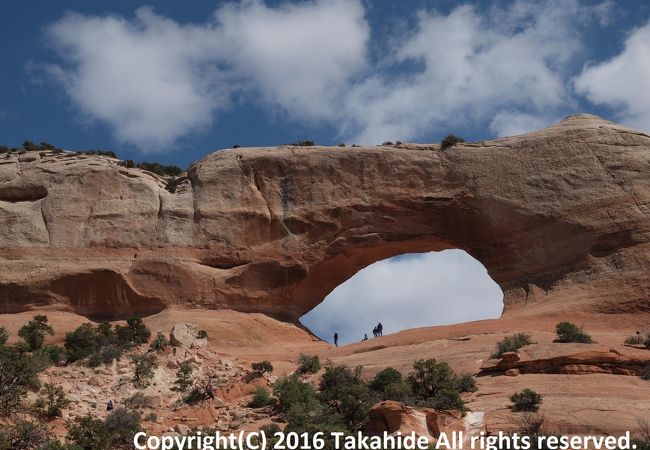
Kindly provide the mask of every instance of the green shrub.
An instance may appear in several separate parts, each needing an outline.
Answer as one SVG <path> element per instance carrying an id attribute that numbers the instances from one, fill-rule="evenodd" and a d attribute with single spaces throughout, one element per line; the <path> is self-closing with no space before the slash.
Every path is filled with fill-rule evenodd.
<path id="1" fill-rule="evenodd" d="M 411 390 L 409 386 L 406 382 L 402 381 L 402 382 L 391 383 L 385 386 L 383 390 L 379 393 L 381 400 L 390 400 L 402 402 L 406 402 L 411 398 L 412 394 Z"/>
<path id="2" fill-rule="evenodd" d="M 141 318 L 135 317 L 134 318 L 128 319 L 126 327 L 120 326 L 119 325 L 115 327 L 115 332 L 118 345 L 125 349 L 141 344 L 147 343 L 150 337 L 151 333 L 147 328 Z"/>
<path id="3" fill-rule="evenodd" d="M 166 348 L 170 345 L 169 341 L 163 333 L 158 332 L 155 338 L 151 344 L 149 348 L 156 351 L 160 351 Z"/>
<path id="4" fill-rule="evenodd" d="M 321 368 L 320 358 L 316 355 L 310 355 L 300 354 L 298 361 L 298 372 L 303 374 L 307 373 L 316 374 Z"/>
<path id="5" fill-rule="evenodd" d="M 464 404 L 459 394 L 459 385 L 458 378 L 449 365 L 444 362 L 438 362 L 434 359 L 419 360 L 414 363 L 414 370 L 407 379 L 407 381 L 415 397 L 417 403 L 425 406 L 429 406 L 438 409 L 455 409 L 464 410 Z"/>
<path id="6" fill-rule="evenodd" d="M 29 390 L 34 390 L 38 389 L 40 385 L 37 374 L 37 370 L 32 358 L 27 355 L 20 352 L 14 348 L 4 347 L 0 347 L 0 417 L 9 417 L 15 414 L 22 405 L 23 400 Z"/>
<path id="7" fill-rule="evenodd" d="M 346 147 L 346 144 L 344 143 L 340 143 L 339 142 L 338 147 Z"/>
<path id="8" fill-rule="evenodd" d="M 591 343 L 593 342 L 592 338 L 576 325 L 570 322 L 561 322 L 556 325 L 556 329 L 557 337 L 556 342 L 565 343 Z"/>
<path id="9" fill-rule="evenodd" d="M 263 407 L 269 405 L 271 399 L 269 391 L 262 386 L 258 386 L 256 390 L 253 398 L 251 402 L 251 406 L 257 408 Z"/>
<path id="10" fill-rule="evenodd" d="M 290 145 L 295 146 L 314 146 L 315 144 L 315 142 L 310 140 L 303 140 L 301 141 L 297 141 L 290 144 Z"/>
<path id="11" fill-rule="evenodd" d="M 369 387 L 374 391 L 378 392 L 382 392 L 388 385 L 396 383 L 401 383 L 404 381 L 401 373 L 397 370 L 391 367 L 388 367 L 377 373 L 373 379 L 369 384 Z"/>
<path id="12" fill-rule="evenodd" d="M 35 405 L 44 417 L 48 419 L 52 419 L 61 416 L 63 408 L 67 407 L 70 401 L 65 398 L 65 393 L 62 387 L 53 383 L 44 383 L 41 393 L 44 397 L 38 399 Z"/>
<path id="13" fill-rule="evenodd" d="M 645 338 L 640 334 L 636 334 L 630 336 L 625 339 L 624 343 L 627 345 L 640 345 L 645 343 Z"/>
<path id="14" fill-rule="evenodd" d="M 68 362 L 73 362 L 87 358 L 89 356 L 98 350 L 100 345 L 98 331 L 89 323 L 84 323 L 72 332 L 66 333 L 64 340 L 64 345 L 66 352 Z"/>
<path id="15" fill-rule="evenodd" d="M 153 405 L 151 397 L 145 396 L 141 391 L 136 391 L 133 395 L 129 397 L 124 400 L 124 404 L 127 408 L 132 409 L 140 409 L 151 408 Z"/>
<path id="16" fill-rule="evenodd" d="M 84 450 L 108 450 L 110 442 L 110 432 L 104 422 L 90 415 L 79 418 L 74 422 L 68 422 L 67 427 L 67 441 L 78 446 Z"/>
<path id="17" fill-rule="evenodd" d="M 104 156 L 116 159 L 118 158 L 116 154 L 112 151 L 110 151 L 97 149 L 95 150 L 87 150 L 80 152 L 80 153 L 88 155 L 95 155 Z"/>
<path id="18" fill-rule="evenodd" d="M 469 392 L 475 392 L 479 389 L 476 384 L 476 379 L 472 375 L 468 374 L 463 374 L 458 377 L 457 382 L 457 386 L 458 392 L 462 393 Z"/>
<path id="19" fill-rule="evenodd" d="M 401 373 L 392 367 L 389 367 L 379 372 L 369 384 L 370 389 L 376 393 L 381 400 L 391 400 L 405 402 L 412 394 L 410 387 L 404 380 Z"/>
<path id="20" fill-rule="evenodd" d="M 497 343 L 496 351 L 492 354 L 492 358 L 500 358 L 504 353 L 509 352 L 516 352 L 524 346 L 532 344 L 531 335 L 526 333 L 517 333 L 513 335 L 507 336 L 501 341 Z"/>
<path id="21" fill-rule="evenodd" d="M 35 315 L 33 319 L 19 329 L 18 334 L 26 344 L 29 351 L 35 351 L 42 347 L 44 340 L 46 334 L 54 335 L 54 330 L 48 323 L 48 318 L 44 315 Z"/>
<path id="22" fill-rule="evenodd" d="M 268 361 L 264 360 L 266 361 L 255 362 L 257 363 L 252 363 L 252 369 L 257 372 L 261 374 L 267 373 L 271 373 L 273 372 L 273 368 L 272 364 Z"/>
<path id="23" fill-rule="evenodd" d="M 526 388 L 521 391 L 516 393 L 512 395 L 510 399 L 513 402 L 512 411 L 519 412 L 534 412 L 538 410 L 542 402 L 543 396 L 530 389 Z"/>
<path id="24" fill-rule="evenodd" d="M 441 150 L 445 150 L 452 147 L 457 145 L 457 144 L 465 142 L 465 140 L 461 137 L 456 136 L 452 134 L 448 134 L 445 138 L 442 139 L 440 147 Z"/>
<path id="25" fill-rule="evenodd" d="M 191 388 L 194 383 L 192 378 L 193 368 L 190 362 L 184 361 L 180 364 L 176 374 L 176 379 L 174 382 L 175 387 L 172 389 L 182 392 L 187 392 Z"/>
<path id="26" fill-rule="evenodd" d="M 128 411 L 123 408 L 117 408 L 109 414 L 105 421 L 106 428 L 110 434 L 111 448 L 133 448 L 133 436 L 140 431 L 140 413 L 133 411 Z"/>
<path id="27" fill-rule="evenodd" d="M 110 344 L 99 347 L 99 350 L 92 354 L 88 359 L 88 365 L 91 367 L 96 367 L 102 364 L 111 364 L 114 359 L 120 359 L 120 358 L 124 350 L 115 345 Z"/>
<path id="28" fill-rule="evenodd" d="M 650 364 L 646 365 L 642 372 L 641 377 L 641 378 L 645 380 L 650 381 Z"/>
<path id="29" fill-rule="evenodd" d="M 8 334 L 5 328 L 0 326 L 0 346 L 4 346 L 8 340 Z"/>
<path id="30" fill-rule="evenodd" d="M 297 376 L 292 376 L 287 378 L 281 379 L 275 383 L 273 388 L 274 394 L 278 400 L 280 410 L 287 413 L 294 409 L 300 408 L 305 409 L 312 409 L 318 402 L 314 388 L 309 383 L 303 383 Z"/>
<path id="31" fill-rule="evenodd" d="M 142 387 L 148 385 L 149 380 L 153 377 L 156 366 L 156 359 L 154 355 L 149 353 L 131 356 L 131 359 L 134 364 L 134 374 L 133 381 L 135 386 Z"/>
<path id="32" fill-rule="evenodd" d="M 2 426 L 4 432 L 0 437 L 0 449 L 15 450 L 20 450 L 43 449 L 43 445 L 49 441 L 50 435 L 48 428 L 44 424 L 30 420 L 18 419 L 10 428 L 8 424 Z"/>

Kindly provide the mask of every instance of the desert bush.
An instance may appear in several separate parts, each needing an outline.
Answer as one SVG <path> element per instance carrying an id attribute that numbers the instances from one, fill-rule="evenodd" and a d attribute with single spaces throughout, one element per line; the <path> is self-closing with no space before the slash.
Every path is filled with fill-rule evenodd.
<path id="1" fill-rule="evenodd" d="M 478 389 L 475 377 L 470 374 L 461 374 L 457 379 L 457 388 L 458 392 L 462 393 L 469 392 L 476 392 Z"/>
<path id="2" fill-rule="evenodd" d="M 625 339 L 624 343 L 627 345 L 640 345 L 645 343 L 645 338 L 640 334 L 636 334 L 630 336 Z"/>
<path id="3" fill-rule="evenodd" d="M 4 346 L 7 343 L 9 335 L 8 334 L 5 328 L 0 326 L 0 346 Z"/>
<path id="4" fill-rule="evenodd" d="M 314 146 L 315 144 L 315 142 L 311 140 L 303 140 L 301 141 L 297 141 L 290 144 L 290 145 L 295 146 Z"/>
<path id="5" fill-rule="evenodd" d="M 206 330 L 199 330 L 197 333 L 197 338 L 200 339 L 206 339 L 208 338 L 208 334 Z"/>
<path id="6" fill-rule="evenodd" d="M 271 422 L 260 427 L 259 431 L 263 433 L 268 437 L 272 437 L 275 433 L 282 431 L 280 427 L 275 423 Z"/>
<path id="7" fill-rule="evenodd" d="M 110 432 L 104 422 L 90 415 L 86 415 L 73 422 L 71 421 L 67 423 L 67 440 L 71 443 L 84 450 L 108 450 L 111 438 Z"/>
<path id="8" fill-rule="evenodd" d="M 271 373 L 273 372 L 273 368 L 272 364 L 268 361 L 264 361 L 256 362 L 251 365 L 252 369 L 257 372 L 261 374 L 267 373 Z"/>
<path id="9" fill-rule="evenodd" d="M 132 409 L 143 409 L 150 408 L 153 406 L 151 397 L 145 396 L 142 392 L 138 391 L 133 394 L 133 395 L 129 397 L 124 400 L 124 404 L 127 408 Z"/>
<path id="10" fill-rule="evenodd" d="M 411 390 L 404 380 L 400 372 L 393 368 L 389 367 L 379 372 L 369 384 L 370 389 L 376 393 L 381 400 L 405 401 L 412 395 Z"/>
<path id="11" fill-rule="evenodd" d="M 214 392 L 218 386 L 218 384 L 215 378 L 209 376 L 199 380 L 194 383 L 192 388 L 189 393 L 184 399 L 186 403 L 190 404 L 194 404 L 215 398 Z"/>
<path id="12" fill-rule="evenodd" d="M 66 399 L 64 391 L 62 387 L 53 383 L 45 383 L 41 391 L 42 397 L 35 402 L 35 406 L 43 416 L 48 419 L 52 419 L 61 416 L 63 408 L 67 407 L 70 401 Z"/>
<path id="13" fill-rule="evenodd" d="M 50 441 L 50 434 L 48 429 L 43 423 L 23 419 L 19 419 L 10 427 L 8 424 L 2 427 L 4 432 L 0 437 L 0 449 L 15 450 L 41 450 L 46 443 Z"/>
<path id="14" fill-rule="evenodd" d="M 115 327 L 115 333 L 118 344 L 125 349 L 141 344 L 147 343 L 150 337 L 151 333 L 145 325 L 142 319 L 138 317 L 135 317 L 127 320 L 127 325 L 124 327 L 119 325 Z"/>
<path id="15" fill-rule="evenodd" d="M 176 193 L 177 188 L 180 182 L 180 180 L 176 178 L 172 178 L 168 180 L 167 179 L 165 186 L 165 190 L 166 190 L 171 193 Z"/>
<path id="16" fill-rule="evenodd" d="M 641 376 L 641 378 L 645 380 L 650 381 L 650 364 L 647 364 L 643 370 Z"/>
<path id="17" fill-rule="evenodd" d="M 448 409 L 453 409 L 464 410 L 465 406 L 459 394 L 459 385 L 458 378 L 448 364 L 443 362 L 438 362 L 434 359 L 419 360 L 414 363 L 414 370 L 407 379 L 407 381 L 413 393 L 417 404 L 443 410 Z"/>
<path id="18" fill-rule="evenodd" d="M 131 359 L 134 365 L 134 373 L 133 382 L 135 386 L 142 387 L 148 385 L 149 380 L 153 377 L 156 366 L 156 356 L 150 353 L 132 356 Z"/>
<path id="19" fill-rule="evenodd" d="M 381 144 L 384 146 L 392 146 L 395 144 L 391 141 L 386 141 Z"/>
<path id="20" fill-rule="evenodd" d="M 35 315 L 33 319 L 19 329 L 18 334 L 26 344 L 29 351 L 35 351 L 42 347 L 44 340 L 46 334 L 54 335 L 54 330 L 48 323 L 48 318 L 44 315 Z"/>
<path id="21" fill-rule="evenodd" d="M 80 152 L 80 153 L 88 155 L 95 155 L 104 156 L 116 159 L 118 158 L 116 154 L 112 151 L 108 150 L 94 149 L 96 150 L 87 150 Z"/>
<path id="22" fill-rule="evenodd" d="M 557 335 L 556 342 L 565 343 L 593 343 L 592 337 L 587 334 L 583 332 L 582 328 L 570 322 L 561 322 L 556 325 L 556 331 Z"/>
<path id="23" fill-rule="evenodd" d="M 338 147 L 346 147 L 346 144 L 344 143 L 340 143 L 339 142 Z"/>
<path id="24" fill-rule="evenodd" d="M 321 368 L 320 358 L 316 355 L 310 355 L 300 354 L 298 361 L 298 372 L 303 374 L 307 373 L 316 374 Z"/>
<path id="25" fill-rule="evenodd" d="M 86 358 L 99 349 L 99 336 L 97 330 L 89 323 L 84 323 L 72 332 L 66 333 L 64 340 L 64 345 L 66 352 L 68 362 L 72 362 Z"/>
<path id="26" fill-rule="evenodd" d="M 648 337 L 646 339 L 644 344 L 646 348 L 650 349 L 650 335 L 648 335 Z"/>
<path id="27" fill-rule="evenodd" d="M 274 394 L 278 400 L 278 404 L 281 411 L 287 413 L 294 409 L 312 409 L 318 402 L 315 391 L 312 385 L 302 382 L 296 375 L 278 380 L 273 387 Z"/>
<path id="28" fill-rule="evenodd" d="M 532 390 L 528 388 L 514 394 L 510 398 L 513 404 L 512 411 L 517 412 L 536 412 L 539 408 L 542 402 L 543 396 Z"/>
<path id="29" fill-rule="evenodd" d="M 159 351 L 162 350 L 166 348 L 170 345 L 169 341 L 163 333 L 158 332 L 156 336 L 150 346 L 150 350 L 151 349 L 155 351 Z"/>
<path id="30" fill-rule="evenodd" d="M 96 367 L 102 364 L 111 364 L 114 359 L 120 359 L 120 358 L 124 350 L 115 345 L 110 344 L 99 347 L 99 350 L 92 354 L 88 359 L 88 365 L 91 367 Z"/>
<path id="31" fill-rule="evenodd" d="M 524 346 L 532 344 L 533 342 L 530 334 L 524 333 L 518 333 L 505 337 L 504 339 L 497 343 L 497 347 L 495 351 L 491 356 L 494 358 L 500 358 L 504 353 L 509 352 L 516 352 Z"/>
<path id="32" fill-rule="evenodd" d="M 31 357 L 18 351 L 14 348 L 6 347 L 0 347 L 0 417 L 9 417 L 19 410 L 28 391 L 38 389 L 40 385 L 37 374 L 37 370 Z"/>
<path id="33" fill-rule="evenodd" d="M 251 402 L 251 406 L 257 408 L 263 407 L 269 405 L 271 398 L 269 391 L 265 388 L 261 386 L 258 386 Z"/>
<path id="34" fill-rule="evenodd" d="M 456 136 L 452 134 L 450 134 L 443 138 L 441 142 L 440 147 L 441 150 L 445 150 L 452 147 L 457 145 L 457 144 L 465 142 L 465 140 L 461 137 Z"/>
<path id="35" fill-rule="evenodd" d="M 538 412 L 525 412 L 520 415 L 513 415 L 513 421 L 518 428 L 520 433 L 527 436 L 532 436 L 534 437 L 539 435 L 546 421 L 546 416 Z"/>
<path id="36" fill-rule="evenodd" d="M 129 411 L 123 408 L 117 408 L 109 414 L 105 421 L 105 426 L 110 434 L 110 442 L 111 448 L 133 448 L 133 436 L 140 431 L 140 413 L 133 411 Z"/>
<path id="37" fill-rule="evenodd" d="M 180 364 L 176 374 L 176 379 L 173 384 L 175 385 L 173 389 L 182 392 L 187 392 L 191 388 L 194 383 L 192 378 L 193 368 L 189 361 L 184 361 Z"/>
<path id="38" fill-rule="evenodd" d="M 139 168 L 156 174 L 162 176 L 177 176 L 182 173 L 182 169 L 177 166 L 173 165 L 163 165 L 159 163 L 155 162 L 145 162 L 137 163 L 132 160 L 123 160 L 125 161 L 120 161 L 119 165 L 129 168 Z"/>

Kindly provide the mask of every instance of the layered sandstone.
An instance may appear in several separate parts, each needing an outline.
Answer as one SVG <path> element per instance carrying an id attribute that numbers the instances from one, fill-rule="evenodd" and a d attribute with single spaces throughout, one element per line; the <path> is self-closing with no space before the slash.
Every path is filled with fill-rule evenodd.
<path id="1" fill-rule="evenodd" d="M 592 116 L 572 116 L 552 127 L 522 136 L 465 144 L 443 151 L 436 145 L 404 144 L 392 147 L 291 147 L 234 149 L 212 153 L 189 167 L 175 193 L 165 190 L 165 180 L 149 172 L 119 166 L 117 160 L 104 157 L 32 152 L 0 157 L 0 312 L 15 312 L 48 306 L 100 319 L 154 313 L 174 304 L 264 313 L 293 320 L 313 308 L 335 287 L 372 262 L 403 253 L 460 248 L 477 258 L 503 290 L 507 314 L 554 314 L 585 311 L 608 313 L 649 311 L 650 227 L 650 136 Z"/>

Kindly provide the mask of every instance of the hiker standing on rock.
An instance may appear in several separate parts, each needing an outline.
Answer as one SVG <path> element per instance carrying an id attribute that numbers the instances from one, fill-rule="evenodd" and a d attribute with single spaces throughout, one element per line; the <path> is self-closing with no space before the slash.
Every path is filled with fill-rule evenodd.
<path id="1" fill-rule="evenodd" d="M 379 336 L 383 336 L 383 326 L 380 321 L 377 326 L 378 337 Z"/>
<path id="2" fill-rule="evenodd" d="M 334 335 L 334 342 L 336 347 L 338 347 L 338 337 L 339 339 L 338 333 L 335 332 Z"/>

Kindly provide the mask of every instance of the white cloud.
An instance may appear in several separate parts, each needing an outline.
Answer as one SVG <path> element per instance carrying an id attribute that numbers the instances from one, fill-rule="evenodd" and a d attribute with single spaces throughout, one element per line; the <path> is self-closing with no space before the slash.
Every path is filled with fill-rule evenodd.
<path id="1" fill-rule="evenodd" d="M 518 109 L 526 110 L 528 117 L 549 115 L 566 106 L 568 96 L 564 72 L 571 59 L 582 47 L 570 19 L 580 11 L 577 1 L 553 1 L 539 2 L 515 1 L 506 9 L 494 8 L 489 14 L 479 15 L 473 7 L 466 5 L 455 8 L 447 17 L 436 13 L 420 12 L 416 31 L 398 46 L 392 58 L 396 64 L 412 61 L 422 64 L 422 70 L 410 77 L 395 82 L 389 73 L 372 77 L 357 85 L 350 94 L 349 113 L 355 127 L 351 131 L 360 142 L 374 143 L 386 139 L 408 139 L 425 133 L 429 130 L 489 123 L 494 115 Z M 535 121 L 527 120 L 532 127 Z"/>
<path id="2" fill-rule="evenodd" d="M 503 307 L 503 295 L 499 287 L 489 276 L 485 268 L 476 260 L 460 249 L 409 255 L 381 261 L 369 266 L 338 287 L 317 307 L 300 320 L 319 336 L 330 341 L 334 332 L 339 332 L 341 343 L 360 341 L 366 332 L 372 338 L 372 329 L 378 322 L 382 322 L 385 334 L 409 328 L 455 323 L 500 317 Z"/>
<path id="3" fill-rule="evenodd" d="M 558 121 L 556 117 L 549 118 L 532 115 L 521 111 L 499 111 L 493 118 L 489 126 L 491 132 L 497 137 L 512 136 L 523 134 L 532 130 L 537 130 Z"/>
<path id="4" fill-rule="evenodd" d="M 339 94 L 347 90 L 352 77 L 360 72 L 366 65 L 366 45 L 369 38 L 369 28 L 364 19 L 364 9 L 359 1 L 333 0 L 311 3 L 286 4 L 274 9 L 257 2 L 245 2 L 241 5 L 231 5 L 217 11 L 216 16 L 221 28 L 222 43 L 229 48 L 228 59 L 240 76 L 251 81 L 253 86 L 271 106 L 277 105 L 295 118 L 308 119 L 333 119 L 340 101 Z"/>
<path id="5" fill-rule="evenodd" d="M 488 128 L 495 134 L 527 132 L 572 110 L 572 94 L 568 80 L 582 49 L 580 26 L 589 18 L 596 24 L 611 7 L 611 1 L 590 7 L 581 7 L 577 0 L 513 0 L 504 7 L 494 6 L 482 12 L 470 5 L 457 6 L 446 16 L 431 10 L 419 10 L 414 30 L 370 42 L 371 32 L 361 0 L 319 0 L 281 3 L 272 7 L 260 0 L 245 0 L 219 7 L 205 23 L 183 24 L 156 14 L 151 8 L 139 8 L 134 17 L 67 15 L 47 29 L 47 39 L 63 62 L 47 66 L 47 73 L 62 86 L 74 104 L 85 116 L 110 125 L 119 141 L 134 143 L 145 151 L 163 151 L 185 135 L 211 126 L 216 116 L 239 98 L 250 99 L 293 120 L 331 124 L 344 139 L 368 144 L 389 140 L 409 140 L 437 133 L 458 132 L 460 128 Z M 371 46 L 378 50 L 373 58 L 369 55 Z"/>
<path id="6" fill-rule="evenodd" d="M 256 91 L 269 102 L 303 119 L 321 119 L 333 116 L 332 103 L 323 102 L 322 98 L 332 98 L 365 63 L 365 45 L 369 31 L 363 18 L 364 10 L 358 1 L 333 0 L 281 5 L 274 10 L 257 1 L 246 1 L 237 6 L 229 5 L 217 10 L 213 21 L 203 24 L 181 24 L 157 14 L 148 7 L 138 9 L 132 21 L 118 16 L 87 16 L 69 13 L 46 30 L 46 39 L 62 59 L 64 64 L 46 66 L 46 72 L 63 87 L 72 101 L 85 116 L 110 124 L 118 140 L 132 143 L 149 152 L 161 151 L 186 134 L 210 125 L 216 112 L 228 106 L 234 92 Z"/>
<path id="7" fill-rule="evenodd" d="M 626 40 L 624 48 L 620 54 L 611 59 L 598 64 L 585 67 L 583 71 L 575 80 L 576 90 L 584 95 L 593 103 L 607 105 L 617 110 L 621 121 L 634 128 L 650 131 L 650 23 L 633 31 Z"/>

